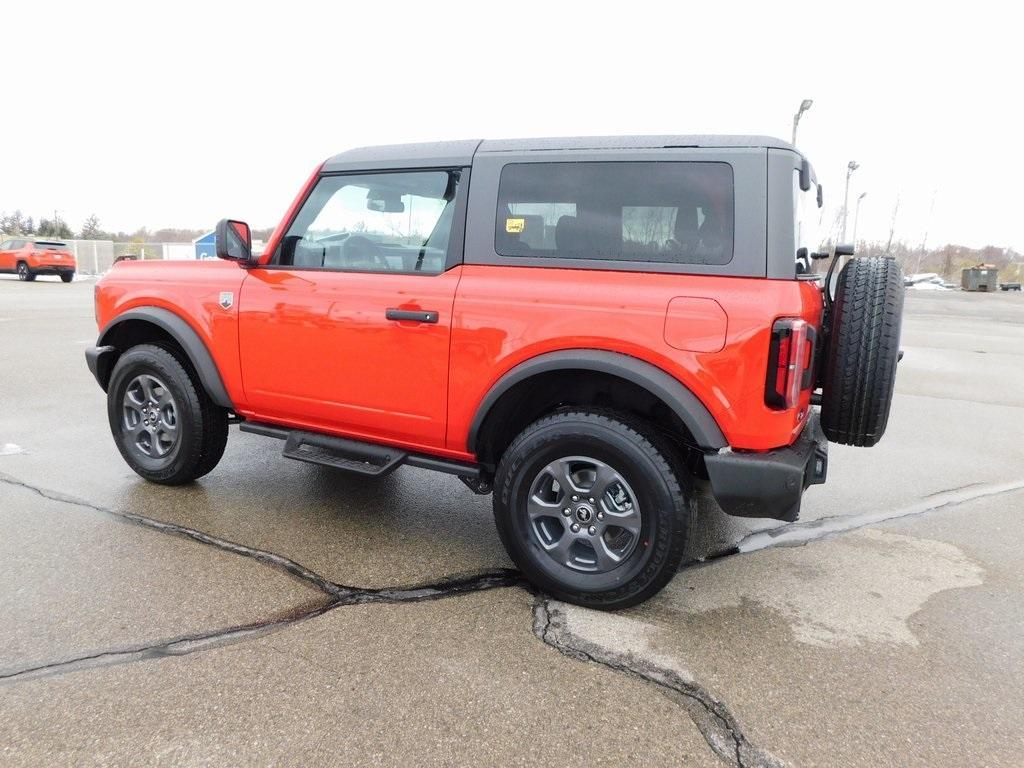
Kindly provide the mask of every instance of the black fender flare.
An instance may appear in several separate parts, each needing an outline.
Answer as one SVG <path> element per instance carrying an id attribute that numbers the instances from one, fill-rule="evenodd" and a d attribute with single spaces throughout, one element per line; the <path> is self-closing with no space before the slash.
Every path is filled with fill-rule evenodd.
<path id="1" fill-rule="evenodd" d="M 561 370 L 588 370 L 616 376 L 642 387 L 667 405 L 690 431 L 700 448 L 714 452 L 729 445 L 712 414 L 694 393 L 678 380 L 660 368 L 642 360 L 625 354 L 601 350 L 574 349 L 545 353 L 522 362 L 507 372 L 492 386 L 479 405 L 470 427 L 466 450 L 476 454 L 478 435 L 490 411 L 500 397 L 517 384 L 535 375 Z"/>
<path id="2" fill-rule="evenodd" d="M 180 316 L 166 309 L 150 306 L 144 306 L 131 309 L 119 315 L 106 326 L 100 334 L 96 348 L 115 348 L 118 355 L 125 350 L 117 348 L 117 344 L 112 344 L 111 339 L 116 337 L 116 329 L 123 323 L 129 321 L 143 321 L 158 327 L 170 335 L 180 346 L 190 361 L 208 395 L 219 406 L 233 410 L 234 406 L 228 394 L 213 358 L 205 344 L 196 331 Z M 104 379 L 98 382 L 106 390 L 113 363 L 96 368 L 105 372 Z"/>

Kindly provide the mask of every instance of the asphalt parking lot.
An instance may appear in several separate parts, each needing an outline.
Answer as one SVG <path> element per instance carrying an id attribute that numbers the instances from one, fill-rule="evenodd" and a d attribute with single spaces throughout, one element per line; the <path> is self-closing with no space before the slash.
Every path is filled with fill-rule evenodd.
<path id="1" fill-rule="evenodd" d="M 455 479 L 405 467 L 379 481 L 281 459 L 279 442 L 232 430 L 225 458 L 214 472 L 193 486 L 175 489 L 146 484 L 126 467 L 110 438 L 103 395 L 84 366 L 83 349 L 95 339 L 91 282 L 42 279 L 30 284 L 0 277 L 0 760 L 3 764 L 562 765 L 1020 766 L 1024 759 L 1024 302 L 1020 294 L 911 293 L 908 297 L 896 397 L 888 433 L 876 449 L 830 448 L 829 484 L 810 489 L 797 524 L 734 520 L 701 503 L 689 564 L 657 599 L 623 613 L 599 614 L 549 601 L 522 586 L 494 532 L 489 497 L 474 496 Z"/>

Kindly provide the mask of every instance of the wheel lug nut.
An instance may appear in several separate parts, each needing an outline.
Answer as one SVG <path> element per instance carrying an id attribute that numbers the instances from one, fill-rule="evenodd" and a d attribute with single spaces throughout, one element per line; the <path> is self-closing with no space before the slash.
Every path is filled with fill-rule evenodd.
<path id="1" fill-rule="evenodd" d="M 595 499 L 593 497 L 589 497 L 588 500 L 591 504 L 595 503 Z"/>
<path id="2" fill-rule="evenodd" d="M 599 520 L 603 520 L 604 518 L 604 513 L 602 512 L 598 512 L 597 515 L 597 519 Z"/>
<path id="3" fill-rule="evenodd" d="M 563 509 L 563 515 L 568 516 L 571 514 L 571 508 L 567 507 Z"/>
<path id="4" fill-rule="evenodd" d="M 588 534 L 592 536 L 596 534 L 596 527 L 594 526 L 590 526 L 588 530 Z"/>
<path id="5" fill-rule="evenodd" d="M 580 530 L 580 525 L 575 523 L 571 525 L 571 529 L 573 533 L 578 533 Z"/>
<path id="6" fill-rule="evenodd" d="M 573 502 L 578 502 L 579 500 L 579 496 L 577 495 L 572 495 L 572 497 L 571 497 Z"/>

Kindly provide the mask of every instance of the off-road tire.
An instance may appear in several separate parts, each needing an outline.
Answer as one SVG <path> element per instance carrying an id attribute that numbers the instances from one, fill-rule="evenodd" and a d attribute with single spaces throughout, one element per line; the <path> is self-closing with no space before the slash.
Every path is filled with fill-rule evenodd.
<path id="1" fill-rule="evenodd" d="M 827 438 L 834 443 L 866 447 L 875 445 L 884 434 L 889 418 L 898 360 L 903 307 L 905 291 L 900 267 L 893 259 L 856 257 L 844 266 L 837 281 L 835 298 L 832 308 L 823 382 L 821 425 Z"/>
<path id="2" fill-rule="evenodd" d="M 124 459 L 137 474 L 153 482 L 168 485 L 178 485 L 190 482 L 208 473 L 217 465 L 225 449 L 228 430 L 228 416 L 226 410 L 213 403 L 188 365 L 171 351 L 155 344 L 143 344 L 131 348 L 121 355 L 113 369 L 108 388 L 108 418 L 115 442 Z M 132 446 L 123 422 L 122 407 L 126 389 L 136 376 L 150 374 L 164 383 L 174 399 L 179 433 L 176 444 L 168 455 L 158 459 L 145 456 Z"/>
<path id="3" fill-rule="evenodd" d="M 68 283 L 72 282 L 75 272 L 64 272 L 60 274 L 60 278 L 64 283 Z"/>
<path id="4" fill-rule="evenodd" d="M 676 450 L 649 425 L 615 412 L 565 409 L 539 419 L 524 430 L 504 452 L 496 473 L 493 506 L 498 533 L 509 555 L 531 583 L 557 599 L 591 608 L 611 610 L 637 605 L 662 589 L 678 570 L 690 532 L 692 518 L 690 478 Z M 635 493 L 642 516 L 641 533 L 633 550 L 615 569 L 599 574 L 575 574 L 553 560 L 531 534 L 526 505 L 537 472 L 556 457 L 590 456 L 617 469 Z"/>
<path id="5" fill-rule="evenodd" d="M 35 280 L 36 276 L 25 262 L 19 262 L 17 266 L 17 274 L 20 281 L 31 282 Z"/>

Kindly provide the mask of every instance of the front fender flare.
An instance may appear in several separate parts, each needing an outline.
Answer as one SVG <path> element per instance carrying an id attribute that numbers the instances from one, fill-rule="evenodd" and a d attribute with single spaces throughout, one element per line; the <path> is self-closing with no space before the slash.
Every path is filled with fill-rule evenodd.
<path id="1" fill-rule="evenodd" d="M 521 363 L 504 374 L 489 390 L 478 408 L 470 427 L 467 443 L 468 452 L 476 453 L 478 435 L 491 409 L 503 394 L 519 383 L 533 376 L 557 370 L 589 370 L 619 377 L 644 388 L 667 405 L 690 431 L 700 448 L 714 452 L 729 445 L 710 411 L 686 386 L 663 370 L 642 360 L 625 354 L 601 350 L 579 350 L 556 351 L 542 354 Z"/>
<path id="2" fill-rule="evenodd" d="M 113 341 L 117 336 L 116 328 L 125 322 L 133 320 L 147 322 L 160 328 L 171 336 L 181 347 L 189 359 L 199 378 L 202 385 L 213 402 L 222 407 L 234 410 L 234 406 L 228 394 L 218 369 L 206 345 L 198 334 L 184 319 L 170 311 L 159 307 L 144 306 L 131 309 L 119 315 L 101 331 L 96 347 L 116 347 L 119 353 L 124 351 Z M 105 389 L 109 380 L 110 365 L 107 371 L 107 381 L 99 381 L 100 385 Z"/>

